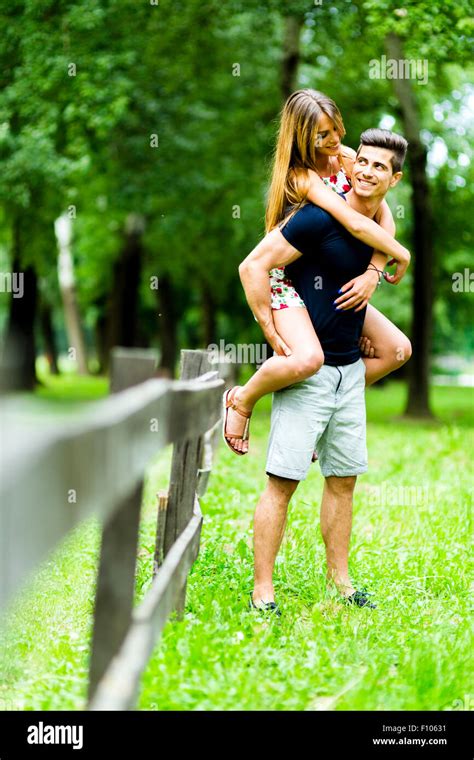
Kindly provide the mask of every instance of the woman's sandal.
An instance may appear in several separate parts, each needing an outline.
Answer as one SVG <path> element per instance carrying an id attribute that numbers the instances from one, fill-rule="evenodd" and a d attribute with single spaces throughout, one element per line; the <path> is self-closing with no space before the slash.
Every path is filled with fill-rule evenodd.
<path id="1" fill-rule="evenodd" d="M 249 440 L 249 422 L 252 412 L 249 412 L 238 407 L 233 400 L 235 393 L 239 386 L 234 386 L 234 387 L 226 391 L 223 396 L 223 438 L 227 446 L 235 453 L 239 455 L 243 455 L 247 453 L 246 451 L 240 451 L 234 448 L 230 443 L 230 439 L 236 439 L 245 441 Z M 242 435 L 226 433 L 228 413 L 228 408 L 231 408 L 246 419 L 245 427 Z"/>

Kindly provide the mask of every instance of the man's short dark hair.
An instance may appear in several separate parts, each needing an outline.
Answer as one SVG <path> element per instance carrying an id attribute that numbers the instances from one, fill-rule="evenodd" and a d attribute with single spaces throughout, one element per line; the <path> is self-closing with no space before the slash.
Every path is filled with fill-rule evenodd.
<path id="1" fill-rule="evenodd" d="M 393 155 L 391 159 L 392 168 L 394 173 L 401 171 L 405 160 L 408 144 L 405 138 L 398 134 L 389 130 L 378 128 L 371 128 L 363 132 L 360 136 L 360 144 L 357 152 L 357 156 L 362 146 L 372 146 L 387 149 L 392 151 Z"/>

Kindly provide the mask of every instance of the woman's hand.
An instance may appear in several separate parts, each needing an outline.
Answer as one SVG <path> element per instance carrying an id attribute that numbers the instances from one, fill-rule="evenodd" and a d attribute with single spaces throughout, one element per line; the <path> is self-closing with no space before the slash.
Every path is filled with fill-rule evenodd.
<path id="1" fill-rule="evenodd" d="M 264 336 L 267 341 L 271 346 L 277 355 L 286 356 L 291 356 L 291 350 L 285 342 L 277 332 L 275 328 L 267 328 L 264 332 Z"/>
<path id="2" fill-rule="evenodd" d="M 378 284 L 379 278 L 379 274 L 375 269 L 369 268 L 367 271 L 346 283 L 339 291 L 344 294 L 334 301 L 335 308 L 342 310 L 348 310 L 358 306 L 353 310 L 356 312 L 361 310 L 366 307 Z"/>
<path id="3" fill-rule="evenodd" d="M 391 258 L 387 265 L 390 266 L 394 264 L 397 266 L 393 275 L 388 273 L 384 272 L 383 277 L 384 275 L 385 280 L 391 284 L 396 285 L 401 281 L 407 270 L 410 260 L 405 261 L 401 262 Z"/>

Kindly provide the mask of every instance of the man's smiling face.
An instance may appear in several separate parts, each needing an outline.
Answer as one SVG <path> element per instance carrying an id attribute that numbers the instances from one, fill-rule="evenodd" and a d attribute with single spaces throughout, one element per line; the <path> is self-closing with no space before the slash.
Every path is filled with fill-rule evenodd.
<path id="1" fill-rule="evenodd" d="M 368 146 L 362 145 L 359 150 L 354 163 L 351 177 L 351 181 L 353 190 L 358 196 L 368 198 L 384 197 L 390 187 L 394 187 L 402 177 L 402 172 L 393 173 L 392 162 L 393 152 L 389 149 L 372 146 Z"/>

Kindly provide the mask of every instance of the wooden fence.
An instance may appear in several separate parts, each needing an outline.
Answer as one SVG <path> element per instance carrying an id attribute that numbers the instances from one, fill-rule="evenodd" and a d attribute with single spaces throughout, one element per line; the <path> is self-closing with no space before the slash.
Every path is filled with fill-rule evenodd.
<path id="1" fill-rule="evenodd" d="M 112 396 L 93 405 L 93 410 L 75 423 L 50 425 L 40 430 L 27 428 L 5 402 L 0 407 L 0 609 L 4 607 L 26 578 L 74 527 L 94 513 L 102 522 L 102 538 L 96 592 L 90 665 L 88 705 L 90 710 L 131 709 L 136 701 L 141 676 L 170 612 L 183 613 L 188 573 L 198 554 L 202 520 L 199 499 L 205 492 L 212 465 L 212 455 L 220 435 L 222 396 L 226 379 L 232 383 L 232 365 L 213 364 L 205 351 L 182 351 L 181 380 L 147 379 L 155 375 L 155 357 L 144 350 L 115 349 L 112 358 Z M 143 479 L 150 457 L 169 443 L 174 444 L 168 493 L 158 494 L 157 527 L 152 585 L 139 606 L 133 606 Z"/>

